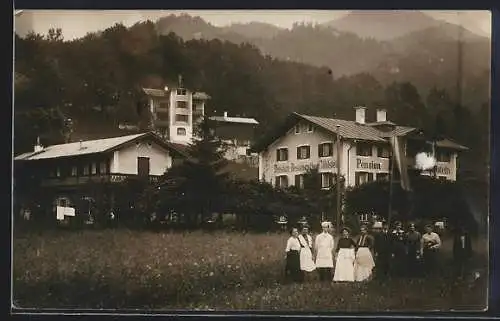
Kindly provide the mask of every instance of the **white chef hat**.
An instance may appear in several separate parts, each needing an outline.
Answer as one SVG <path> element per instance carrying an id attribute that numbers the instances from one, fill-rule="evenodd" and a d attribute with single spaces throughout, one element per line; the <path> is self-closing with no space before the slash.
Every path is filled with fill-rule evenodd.
<path id="1" fill-rule="evenodd" d="M 331 223 L 327 221 L 323 222 L 321 224 L 322 229 L 323 228 L 329 228 L 331 225 Z"/>

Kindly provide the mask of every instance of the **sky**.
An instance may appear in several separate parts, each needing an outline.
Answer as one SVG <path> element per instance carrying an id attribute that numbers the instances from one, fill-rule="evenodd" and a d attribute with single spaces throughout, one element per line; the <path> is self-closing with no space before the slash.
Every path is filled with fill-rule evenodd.
<path id="1" fill-rule="evenodd" d="M 349 12 L 344 10 L 153 10 L 149 11 L 145 10 L 24 10 L 15 17 L 15 29 L 20 35 L 24 35 L 31 29 L 38 33 L 45 33 L 51 28 L 62 28 L 64 39 L 69 40 L 85 36 L 86 33 L 103 30 L 117 23 L 122 23 L 126 26 L 130 26 L 137 22 L 147 20 L 156 20 L 162 16 L 185 13 L 194 16 L 199 16 L 214 26 L 225 26 L 234 23 L 246 23 L 254 21 L 269 23 L 284 28 L 291 28 L 294 22 L 303 22 L 324 23 L 341 17 Z M 491 32 L 491 13 L 485 10 L 477 11 L 447 11 L 427 10 L 423 12 L 434 18 L 454 23 L 460 22 L 465 27 L 474 32 L 489 36 Z"/>

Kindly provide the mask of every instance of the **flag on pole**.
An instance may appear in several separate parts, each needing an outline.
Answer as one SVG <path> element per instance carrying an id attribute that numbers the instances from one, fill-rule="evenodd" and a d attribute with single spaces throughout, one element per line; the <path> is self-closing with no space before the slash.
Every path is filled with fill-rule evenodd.
<path id="1" fill-rule="evenodd" d="M 400 137 L 396 136 L 391 136 L 391 144 L 393 152 L 393 161 L 395 161 L 397 165 L 398 169 L 400 173 L 400 181 L 402 189 L 406 191 L 410 191 L 411 189 L 408 171 L 408 166 L 406 156 L 403 150 L 403 145 L 401 142 Z"/>

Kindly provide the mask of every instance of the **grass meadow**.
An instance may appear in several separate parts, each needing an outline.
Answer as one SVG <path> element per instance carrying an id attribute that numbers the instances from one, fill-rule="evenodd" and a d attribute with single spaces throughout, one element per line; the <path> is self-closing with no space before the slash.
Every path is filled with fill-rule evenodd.
<path id="1" fill-rule="evenodd" d="M 24 232 L 15 235 L 13 247 L 13 291 L 14 305 L 19 308 L 138 309 L 156 310 L 175 309 L 222 311 L 227 310 L 328 311 L 342 312 L 381 311 L 480 310 L 486 309 L 487 293 L 487 246 L 484 238 L 474 242 L 476 256 L 475 267 L 481 271 L 482 277 L 478 280 L 457 281 L 448 275 L 451 243 L 450 239 L 444 239 L 442 261 L 444 276 L 428 279 L 394 279 L 384 282 L 374 280 L 367 283 L 334 284 L 330 283 L 323 284 L 314 279 L 304 284 L 288 284 L 284 282 L 284 249 L 288 235 L 276 233 L 261 234 L 185 232 L 181 233 L 117 230 L 104 230 Z"/>

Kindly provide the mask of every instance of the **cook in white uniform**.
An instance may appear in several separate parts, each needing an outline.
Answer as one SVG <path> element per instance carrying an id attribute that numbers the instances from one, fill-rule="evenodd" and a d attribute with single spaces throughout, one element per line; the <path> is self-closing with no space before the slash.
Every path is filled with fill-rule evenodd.
<path id="1" fill-rule="evenodd" d="M 331 222 L 323 222 L 321 225 L 323 231 L 316 236 L 315 242 L 316 264 L 319 274 L 320 281 L 329 281 L 332 279 L 333 259 L 333 253 L 335 248 L 333 236 L 328 232 L 331 226 Z"/>

